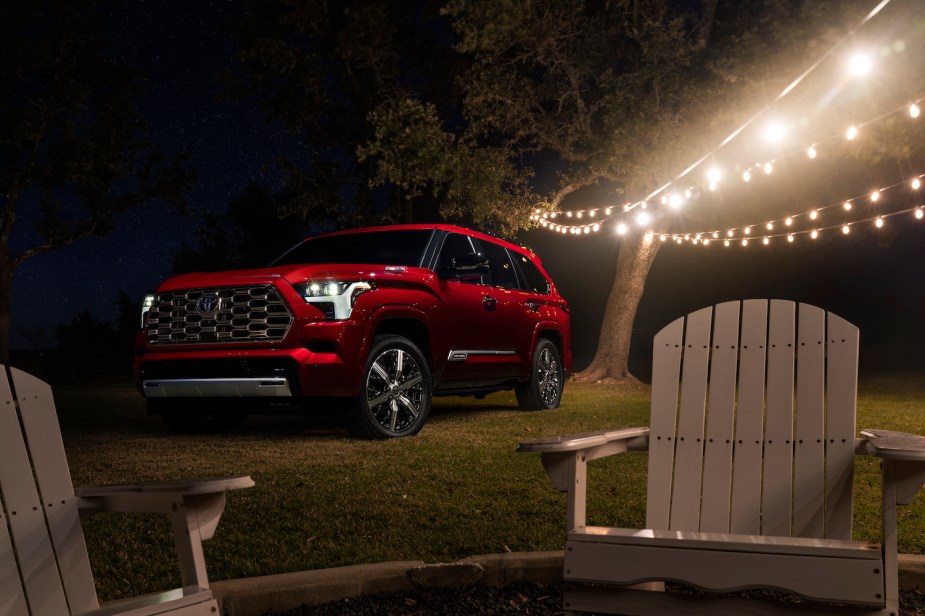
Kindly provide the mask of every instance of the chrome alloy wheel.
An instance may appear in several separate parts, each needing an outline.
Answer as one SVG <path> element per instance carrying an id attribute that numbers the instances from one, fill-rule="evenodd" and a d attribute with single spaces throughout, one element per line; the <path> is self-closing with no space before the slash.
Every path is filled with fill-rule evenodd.
<path id="1" fill-rule="evenodd" d="M 365 386 L 367 405 L 376 422 L 384 429 L 392 434 L 402 432 L 414 423 L 424 407 L 424 385 L 421 370 L 413 356 L 405 350 L 398 348 L 390 348 L 381 353 L 375 360 L 369 369 Z"/>
<path id="2" fill-rule="evenodd" d="M 561 371 L 557 355 L 552 351 L 550 347 L 544 347 L 542 350 L 536 366 L 537 372 L 537 382 L 540 395 L 543 402 L 547 407 L 552 407 L 558 399 L 562 388 L 561 375 Z"/>

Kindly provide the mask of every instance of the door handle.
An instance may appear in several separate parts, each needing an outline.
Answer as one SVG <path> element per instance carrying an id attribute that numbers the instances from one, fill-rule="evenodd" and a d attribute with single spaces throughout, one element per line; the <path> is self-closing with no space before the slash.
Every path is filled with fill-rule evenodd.
<path id="1" fill-rule="evenodd" d="M 530 301 L 526 301 L 525 306 L 531 311 L 536 312 L 540 309 L 540 304 L 536 302 Z"/>
<path id="2" fill-rule="evenodd" d="M 497 303 L 497 299 L 488 295 L 484 295 L 482 299 L 484 307 L 489 310 L 495 310 Z"/>

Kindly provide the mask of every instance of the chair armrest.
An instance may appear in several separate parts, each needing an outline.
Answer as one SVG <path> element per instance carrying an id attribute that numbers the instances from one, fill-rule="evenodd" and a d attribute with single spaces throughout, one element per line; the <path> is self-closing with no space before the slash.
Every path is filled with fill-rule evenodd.
<path id="1" fill-rule="evenodd" d="M 925 437 L 918 435 L 900 432 L 883 430 L 861 430 L 863 452 L 869 455 L 886 459 L 916 461 L 925 462 Z"/>
<path id="2" fill-rule="evenodd" d="M 632 450 L 648 450 L 649 428 L 631 428 L 620 430 L 593 432 L 539 439 L 524 442 L 519 445 L 517 452 L 540 453 L 542 463 L 553 485 L 561 492 L 567 492 L 567 503 L 566 522 L 568 530 L 585 526 L 587 462 Z"/>
<path id="3" fill-rule="evenodd" d="M 911 503 L 925 484 L 925 437 L 906 433 L 883 430 L 862 430 L 856 452 L 881 458 L 884 465 L 889 464 L 893 467 L 889 474 L 895 490 L 897 504 L 904 505 Z"/>
<path id="4" fill-rule="evenodd" d="M 212 538 L 223 513 L 227 491 L 251 487 L 256 483 L 248 476 L 236 477 L 157 481 L 123 485 L 77 488 L 78 507 L 92 513 L 106 512 L 162 513 L 170 516 L 183 586 L 207 589 L 209 585 L 202 545 L 202 541 Z"/>
<path id="5" fill-rule="evenodd" d="M 648 449 L 648 443 L 649 427 L 614 430 L 608 430 L 550 437 L 523 442 L 518 447 L 517 452 L 554 453 L 583 451 L 587 453 L 614 443 L 622 443 L 625 447 L 611 453 L 606 453 L 596 457 L 604 457 L 628 450 L 643 451 Z"/>
<path id="6" fill-rule="evenodd" d="M 250 476 L 216 477 L 196 479 L 153 481 L 128 484 L 109 485 L 77 488 L 74 493 L 80 498 L 79 508 L 93 513 L 100 512 L 170 513 L 176 510 L 172 505 L 179 500 L 195 500 L 195 497 L 223 494 L 227 491 L 252 487 L 256 484 Z"/>

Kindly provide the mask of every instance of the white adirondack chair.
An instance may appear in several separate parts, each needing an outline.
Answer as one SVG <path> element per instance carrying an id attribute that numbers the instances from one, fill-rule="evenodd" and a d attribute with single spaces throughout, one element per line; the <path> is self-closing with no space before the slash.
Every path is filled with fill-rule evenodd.
<path id="1" fill-rule="evenodd" d="M 168 481 L 119 486 L 73 489 L 50 387 L 29 374 L 0 366 L 0 492 L 3 501 L 0 510 L 0 616 L 131 615 L 136 616 L 161 614 L 214 616 L 219 611 L 209 588 L 201 542 L 212 537 L 224 507 L 225 491 L 254 486 L 251 477 L 217 478 L 194 481 Z M 183 587 L 175 590 L 99 605 L 77 510 L 163 513 L 171 516 Z"/>
<path id="2" fill-rule="evenodd" d="M 543 439 L 522 443 L 518 451 L 539 452 L 553 484 L 567 493 L 567 537 L 564 565 L 566 611 L 628 614 L 765 614 L 838 613 L 897 616 L 896 505 L 910 503 L 925 481 L 925 437 L 875 430 L 855 432 L 858 329 L 835 315 L 809 305 L 785 301 L 749 300 L 719 304 L 693 313 L 666 326 L 655 336 L 650 427 Z M 629 450 L 649 450 L 646 529 L 623 529 L 585 525 L 587 462 Z M 881 457 L 883 487 L 881 544 L 851 540 L 853 463 L 855 453 Z M 823 604 L 787 602 L 727 596 L 728 592 L 754 588 L 782 590 Z M 679 582 L 726 595 L 662 592 L 665 581 Z"/>

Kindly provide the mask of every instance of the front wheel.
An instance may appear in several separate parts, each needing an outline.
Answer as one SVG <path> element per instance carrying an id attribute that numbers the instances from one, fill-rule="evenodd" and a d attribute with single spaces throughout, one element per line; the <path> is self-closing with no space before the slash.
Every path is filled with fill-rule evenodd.
<path id="1" fill-rule="evenodd" d="M 534 349 L 531 375 L 529 380 L 516 386 L 515 392 L 519 407 L 523 410 L 544 410 L 557 408 L 560 403 L 564 385 L 564 374 L 558 350 L 554 344 L 548 339 L 540 339 Z"/>
<path id="2" fill-rule="evenodd" d="M 430 371 L 423 354 L 413 342 L 401 336 L 384 336 L 375 340 L 364 370 L 361 388 L 348 429 L 353 436 L 370 439 L 382 439 L 415 435 L 419 432 L 426 420 L 431 405 L 432 389 Z"/>

